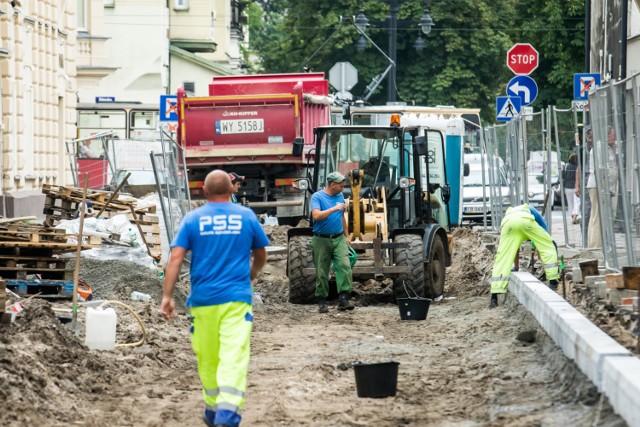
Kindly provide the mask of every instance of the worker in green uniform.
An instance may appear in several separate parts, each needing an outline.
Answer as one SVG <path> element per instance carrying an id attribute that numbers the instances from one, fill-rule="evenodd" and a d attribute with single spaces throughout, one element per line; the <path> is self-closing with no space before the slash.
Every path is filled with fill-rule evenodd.
<path id="1" fill-rule="evenodd" d="M 497 294 L 506 294 L 510 274 L 515 257 L 523 241 L 528 240 L 534 241 L 542 261 L 546 277 L 549 281 L 550 289 L 557 290 L 559 275 L 557 249 L 555 243 L 548 232 L 548 228 L 541 214 L 535 209 L 525 204 L 520 206 L 512 207 L 507 210 L 501 224 L 501 234 L 492 272 L 490 308 L 496 307 L 498 303 Z"/>

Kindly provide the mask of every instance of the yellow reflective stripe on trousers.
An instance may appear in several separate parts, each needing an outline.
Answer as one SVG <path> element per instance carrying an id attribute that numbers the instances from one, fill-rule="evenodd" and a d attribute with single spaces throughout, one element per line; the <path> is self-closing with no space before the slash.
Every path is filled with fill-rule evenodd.
<path id="1" fill-rule="evenodd" d="M 245 393 L 243 391 L 236 389 L 232 387 L 225 386 L 221 386 L 215 389 L 206 389 L 205 392 L 208 396 L 216 396 L 220 393 L 225 393 L 232 394 L 234 395 L 243 397 Z"/>
<path id="2" fill-rule="evenodd" d="M 500 277 L 495 277 L 491 279 L 492 284 L 493 282 L 508 281 L 509 279 L 509 277 L 507 276 L 498 276 Z"/>
<path id="3" fill-rule="evenodd" d="M 556 263 L 552 263 L 550 264 L 544 264 L 543 267 L 546 271 L 546 269 L 550 269 L 558 266 L 558 264 Z"/>

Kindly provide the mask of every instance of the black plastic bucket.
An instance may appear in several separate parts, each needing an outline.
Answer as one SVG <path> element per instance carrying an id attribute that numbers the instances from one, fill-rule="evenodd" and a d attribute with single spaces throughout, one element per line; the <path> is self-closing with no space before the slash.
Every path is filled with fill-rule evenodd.
<path id="1" fill-rule="evenodd" d="M 427 298 L 421 298 L 398 298 L 397 301 L 399 309 L 401 320 L 424 320 L 426 319 L 431 299 Z"/>
<path id="2" fill-rule="evenodd" d="M 398 368 L 399 362 L 389 361 L 391 362 L 373 363 L 365 363 L 357 362 L 353 364 L 355 376 L 357 392 L 358 397 L 365 398 L 382 398 L 396 395 L 397 387 Z"/>

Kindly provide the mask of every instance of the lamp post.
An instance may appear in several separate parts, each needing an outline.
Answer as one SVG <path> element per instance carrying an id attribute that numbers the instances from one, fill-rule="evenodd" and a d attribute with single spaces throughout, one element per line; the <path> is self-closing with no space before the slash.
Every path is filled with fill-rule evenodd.
<path id="1" fill-rule="evenodd" d="M 387 98 L 388 102 L 393 102 L 397 101 L 396 76 L 397 44 L 397 14 L 403 0 L 383 0 L 390 5 L 389 30 L 389 46 L 388 55 L 392 62 L 390 71 L 388 75 L 388 83 L 387 87 L 388 91 Z M 427 8 L 425 11 L 418 24 L 421 30 L 426 36 L 434 25 L 434 23 Z M 369 24 L 363 10 L 362 9 L 355 19 L 355 25 L 364 32 Z M 414 43 L 414 48 L 420 52 L 425 46 L 425 42 L 420 33 L 418 38 Z M 358 40 L 356 46 L 358 51 L 361 52 L 366 48 L 366 39 L 361 35 Z"/>

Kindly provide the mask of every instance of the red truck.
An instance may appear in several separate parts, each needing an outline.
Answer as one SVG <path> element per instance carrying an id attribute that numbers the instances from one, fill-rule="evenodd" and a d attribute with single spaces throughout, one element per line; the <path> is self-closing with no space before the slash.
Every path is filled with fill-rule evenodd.
<path id="1" fill-rule="evenodd" d="M 301 73 L 297 74 L 245 75 L 214 77 L 209 87 L 209 97 L 188 97 L 183 90 L 178 90 L 178 142 L 184 148 L 191 194 L 195 197 L 201 196 L 202 181 L 208 172 L 216 168 L 234 172 L 246 177 L 238 198 L 245 198 L 256 212 L 277 215 L 280 223 L 291 223 L 302 217 L 306 191 L 297 188 L 297 179 L 307 176 L 307 165 L 313 165 L 314 128 L 330 124 L 330 107 L 332 99 L 328 95 L 328 82 L 322 73 Z"/>

